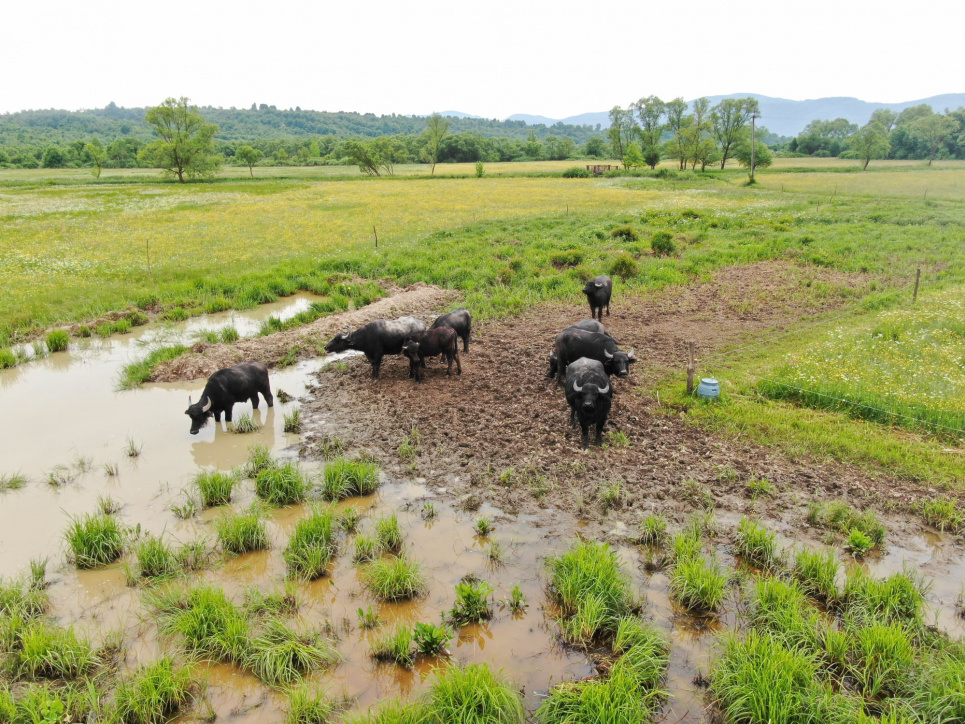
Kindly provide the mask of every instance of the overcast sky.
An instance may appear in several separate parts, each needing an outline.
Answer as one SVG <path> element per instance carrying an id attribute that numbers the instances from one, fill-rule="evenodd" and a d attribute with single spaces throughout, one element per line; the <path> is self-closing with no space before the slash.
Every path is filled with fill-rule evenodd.
<path id="1" fill-rule="evenodd" d="M 154 105 L 171 96 L 187 96 L 196 105 L 247 107 L 254 103 L 319 110 L 411 114 L 456 110 L 492 118 L 527 112 L 557 118 L 624 105 L 650 93 L 668 98 L 750 92 L 799 100 L 830 96 L 853 96 L 867 101 L 896 102 L 965 90 L 960 44 L 955 38 L 965 18 L 965 3 L 948 0 L 918 0 L 913 3 L 872 3 L 862 0 L 787 2 L 615 0 L 539 3 L 528 0 L 492 0 L 488 2 L 351 0 L 331 1 L 277 0 L 273 2 L 182 0 L 146 3 L 141 0 L 24 0 L 4 4 L 0 64 L 0 112 L 39 108 L 91 109 L 112 102 L 128 107 Z"/>

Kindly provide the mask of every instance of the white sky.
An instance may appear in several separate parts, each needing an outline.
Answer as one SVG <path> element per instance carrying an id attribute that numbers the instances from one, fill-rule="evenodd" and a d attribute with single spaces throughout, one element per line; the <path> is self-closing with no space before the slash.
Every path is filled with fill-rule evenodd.
<path id="1" fill-rule="evenodd" d="M 40 108 L 95 108 L 112 101 L 124 107 L 155 105 L 169 96 L 187 96 L 197 105 L 249 107 L 253 103 L 317 110 L 417 114 L 453 109 L 491 118 L 526 112 L 556 118 L 628 104 L 641 96 L 656 94 L 665 98 L 750 92 L 798 100 L 830 96 L 853 96 L 868 101 L 895 102 L 965 91 L 960 43 L 954 39 L 965 18 L 965 4 L 958 0 L 918 0 L 911 5 L 887 0 L 813 0 L 806 3 L 710 0 L 604 0 L 600 2 L 493 0 L 488 2 L 371 0 L 279 0 L 257 3 L 246 0 L 170 0 L 148 3 L 138 0 L 12 0 L 3 6 L 3 37 L 0 41 L 0 112 Z"/>

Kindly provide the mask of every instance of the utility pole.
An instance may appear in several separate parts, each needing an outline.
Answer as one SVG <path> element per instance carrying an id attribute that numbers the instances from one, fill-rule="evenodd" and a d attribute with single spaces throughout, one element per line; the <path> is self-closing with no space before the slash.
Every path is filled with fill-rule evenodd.
<path id="1" fill-rule="evenodd" d="M 756 133 L 755 122 L 758 117 L 757 113 L 753 112 L 751 117 L 752 125 L 752 139 L 751 154 L 750 177 L 750 182 L 754 183 L 755 163 L 755 153 Z"/>

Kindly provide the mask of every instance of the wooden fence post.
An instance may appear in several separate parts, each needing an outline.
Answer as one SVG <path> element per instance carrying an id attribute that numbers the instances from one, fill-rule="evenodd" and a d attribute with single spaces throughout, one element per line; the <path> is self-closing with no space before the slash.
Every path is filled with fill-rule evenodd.
<path id="1" fill-rule="evenodd" d="M 377 231 L 375 225 L 373 225 L 373 230 L 375 238 L 375 247 L 377 250 L 378 246 L 378 238 Z"/>
<path id="2" fill-rule="evenodd" d="M 918 293 L 921 274 L 921 268 L 919 267 L 916 272 L 916 277 L 913 295 L 913 303 L 917 301 L 917 295 Z"/>
<path id="3" fill-rule="evenodd" d="M 694 341 L 688 341 L 688 355 L 687 378 L 687 395 L 693 394 L 694 386 L 695 356 L 694 351 Z"/>

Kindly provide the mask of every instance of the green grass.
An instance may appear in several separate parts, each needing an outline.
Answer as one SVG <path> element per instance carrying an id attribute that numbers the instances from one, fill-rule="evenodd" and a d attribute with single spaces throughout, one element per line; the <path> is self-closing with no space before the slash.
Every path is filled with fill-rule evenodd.
<path id="1" fill-rule="evenodd" d="M 337 523 L 339 528 L 347 532 L 353 532 L 357 530 L 358 526 L 364 516 L 354 507 L 347 507 L 338 512 Z"/>
<path id="2" fill-rule="evenodd" d="M 268 619 L 262 633 L 251 641 L 245 660 L 245 665 L 257 676 L 271 686 L 283 686 L 291 684 L 313 670 L 334 664 L 340 660 L 340 656 L 331 641 L 316 633 L 298 633 L 276 619 Z"/>
<path id="3" fill-rule="evenodd" d="M 808 520 L 811 524 L 832 529 L 849 537 L 853 531 L 858 531 L 868 539 L 872 547 L 881 545 L 885 539 L 886 531 L 884 526 L 878 521 L 873 509 L 860 513 L 845 502 L 839 500 L 825 503 L 813 503 L 809 506 Z"/>
<path id="4" fill-rule="evenodd" d="M 339 706 L 326 698 L 324 691 L 315 688 L 308 684 L 302 684 L 289 689 L 287 693 L 287 703 L 285 724 L 333 724 L 338 720 Z"/>
<path id="5" fill-rule="evenodd" d="M 312 507 L 308 516 L 298 521 L 283 554 L 290 576 L 305 580 L 314 580 L 324 575 L 328 565 L 337 552 L 338 544 L 335 512 L 330 508 Z"/>
<path id="6" fill-rule="evenodd" d="M 113 715 L 124 724 L 163 724 L 190 706 L 199 692 L 200 683 L 188 667 L 178 667 L 170 657 L 165 657 L 141 667 L 118 684 L 114 693 Z"/>
<path id="7" fill-rule="evenodd" d="M 270 544 L 265 524 L 259 511 L 252 509 L 245 513 L 224 515 L 216 519 L 217 537 L 222 548 L 229 553 L 240 554 L 267 549 Z"/>
<path id="8" fill-rule="evenodd" d="M 371 592 L 381 601 L 400 601 L 417 597 L 425 593 L 428 588 L 427 581 L 423 566 L 417 561 L 402 557 L 390 556 L 374 560 L 364 571 L 363 580 Z"/>
<path id="9" fill-rule="evenodd" d="M 965 518 L 957 506 L 957 502 L 951 498 L 942 497 L 921 502 L 921 516 L 925 522 L 941 531 L 959 531 L 965 522 Z"/>
<path id="10" fill-rule="evenodd" d="M 505 605 L 515 614 L 523 612 L 528 605 L 519 584 L 514 584 L 514 585 L 510 592 L 510 598 L 500 601 Z"/>
<path id="11" fill-rule="evenodd" d="M 152 351 L 142 360 L 127 365 L 122 368 L 118 382 L 118 389 L 127 390 L 133 389 L 150 380 L 155 369 L 160 365 L 181 356 L 187 352 L 189 348 L 179 344 L 159 348 Z"/>
<path id="12" fill-rule="evenodd" d="M 429 623 L 422 623 L 416 622 L 414 628 L 413 637 L 418 653 L 424 656 L 438 656 L 446 653 L 446 648 L 454 635 L 454 631 L 444 624 L 440 625 Z"/>
<path id="13" fill-rule="evenodd" d="M 300 409 L 296 409 L 289 413 L 284 414 L 284 432 L 300 434 L 302 425 Z"/>
<path id="14" fill-rule="evenodd" d="M 486 537 L 495 529 L 491 518 L 485 517 L 481 517 L 474 522 L 474 529 L 477 535 L 481 537 Z"/>
<path id="15" fill-rule="evenodd" d="M 889 625 L 875 624 L 858 630 L 854 636 L 854 649 L 851 654 L 851 664 L 849 673 L 853 676 L 858 689 L 865 698 L 872 700 L 884 697 L 904 696 L 911 692 L 911 678 L 916 666 L 915 653 L 907 631 L 898 622 Z"/>
<path id="16" fill-rule="evenodd" d="M 700 555 L 688 558 L 678 559 L 671 570 L 670 579 L 671 591 L 678 602 L 686 608 L 701 611 L 717 611 L 726 597 L 727 575 L 714 558 L 706 562 Z"/>
<path id="17" fill-rule="evenodd" d="M 928 588 L 922 580 L 909 571 L 893 574 L 885 579 L 877 579 L 864 572 L 861 568 L 856 568 L 847 576 L 842 597 L 842 602 L 846 612 L 852 619 L 864 621 L 873 621 L 886 624 L 899 623 L 912 628 L 920 628 L 923 624 L 925 594 Z"/>
<path id="18" fill-rule="evenodd" d="M 243 607 L 245 613 L 248 618 L 256 618 L 266 616 L 290 616 L 296 614 L 300 606 L 298 587 L 295 582 L 288 580 L 282 589 L 266 593 L 255 586 L 250 586 L 245 589 Z"/>
<path id="19" fill-rule="evenodd" d="M 525 714 L 521 694 L 511 682 L 494 672 L 485 664 L 469 664 L 464 666 L 452 665 L 436 669 L 436 679 L 425 697 L 425 707 L 429 715 L 428 721 L 467 724 L 524 724 Z"/>
<path id="20" fill-rule="evenodd" d="M 249 413 L 242 413 L 233 423 L 232 431 L 238 434 L 248 434 L 256 432 L 261 429 L 260 425 L 254 421 Z"/>
<path id="21" fill-rule="evenodd" d="M 90 514 L 73 518 L 64 535 L 72 558 L 78 568 L 87 569 L 111 563 L 119 559 L 124 549 L 126 532 L 124 526 L 115 516 L 100 514 Z"/>
<path id="22" fill-rule="evenodd" d="M 63 628 L 41 620 L 33 620 L 25 625 L 19 634 L 14 666 L 19 676 L 35 679 L 72 679 L 91 673 L 96 667 L 98 662 L 90 642 L 77 636 L 72 628 Z"/>
<path id="23" fill-rule="evenodd" d="M 840 566 L 832 550 L 814 551 L 804 548 L 795 555 L 795 562 L 792 573 L 802 588 L 812 596 L 830 605 L 834 605 L 840 597 L 840 592 L 837 585 L 837 575 Z"/>
<path id="24" fill-rule="evenodd" d="M 0 494 L 10 491 L 20 489 L 26 486 L 29 481 L 27 477 L 21 473 L 0 475 Z"/>
<path id="25" fill-rule="evenodd" d="M 859 529 L 852 529 L 849 534 L 846 543 L 846 549 L 850 552 L 857 558 L 861 558 L 874 547 L 873 541 Z"/>
<path id="26" fill-rule="evenodd" d="M 382 517 L 376 521 L 375 533 L 375 537 L 381 550 L 390 551 L 396 551 L 400 550 L 403 542 L 403 535 L 395 512 L 390 515 Z"/>
<path id="27" fill-rule="evenodd" d="M 656 545 L 663 543 L 667 535 L 667 524 L 665 518 L 659 514 L 655 515 L 651 514 L 641 520 L 638 526 L 638 541 L 643 544 Z"/>
<path id="28" fill-rule="evenodd" d="M 154 579 L 167 577 L 180 572 L 181 567 L 175 554 L 169 545 L 164 542 L 163 538 L 148 535 L 134 546 L 134 552 L 137 562 L 137 569 L 138 577 Z"/>
<path id="29" fill-rule="evenodd" d="M 69 335 L 67 331 L 63 330 L 53 330 L 46 335 L 46 344 L 47 348 L 51 353 L 63 351 L 67 350 L 69 343 Z"/>
<path id="30" fill-rule="evenodd" d="M 370 495 L 378 488 L 380 471 L 378 466 L 371 462 L 349 460 L 342 457 L 336 457 L 325 464 L 322 483 L 322 494 L 325 499 L 333 501 L 341 500 L 349 497 Z"/>
<path id="31" fill-rule="evenodd" d="M 225 505 L 231 502 L 233 489 L 237 482 L 237 477 L 231 473 L 226 473 L 214 470 L 201 470 L 194 476 L 193 485 L 198 489 L 201 502 L 204 507 L 213 507 Z"/>
<path id="32" fill-rule="evenodd" d="M 783 557 L 776 547 L 776 533 L 770 533 L 762 526 L 746 518 L 741 518 L 735 538 L 734 549 L 735 554 L 743 557 L 746 561 L 765 569 L 775 569 L 783 563 Z"/>
<path id="33" fill-rule="evenodd" d="M 448 619 L 455 625 L 460 626 L 481 622 L 490 619 L 493 613 L 490 603 L 490 599 L 494 589 L 488 582 L 471 579 L 467 579 L 455 584 L 455 592 L 456 596 L 454 607 L 447 614 Z"/>
<path id="34" fill-rule="evenodd" d="M 421 439 L 421 435 L 417 427 L 413 427 L 410 433 L 405 433 L 398 447 L 398 453 L 400 458 L 404 461 L 412 462 L 418 456 Z"/>
<path id="35" fill-rule="evenodd" d="M 773 496 L 775 492 L 773 484 L 769 481 L 765 479 L 758 479 L 756 478 L 749 481 L 746 486 L 748 493 L 753 500 L 765 496 L 769 497 Z"/>
<path id="36" fill-rule="evenodd" d="M 255 480 L 255 491 L 259 498 L 274 506 L 286 506 L 298 503 L 305 499 L 310 486 L 297 463 L 289 462 L 278 466 L 266 468 L 257 473 Z"/>
<path id="37" fill-rule="evenodd" d="M 0 578 L 0 618 L 25 620 L 41 616 L 47 611 L 49 604 L 48 595 L 44 586 L 32 585 L 36 578 L 35 576 L 30 580 Z"/>
<path id="38" fill-rule="evenodd" d="M 377 660 L 391 662 L 406 668 L 410 667 L 414 664 L 413 631 L 409 626 L 401 625 L 391 632 L 385 631 L 373 641 L 370 648 L 370 655 Z"/>
<path id="39" fill-rule="evenodd" d="M 222 590 L 206 585 L 199 585 L 191 589 L 163 588 L 145 596 L 146 605 L 153 610 L 159 630 L 165 635 L 176 636 L 183 640 L 188 651 L 218 661 L 244 662 L 250 649 L 251 632 L 248 622 L 240 610 L 230 601 Z"/>
<path id="40" fill-rule="evenodd" d="M 359 533 L 355 538 L 353 543 L 354 549 L 353 556 L 353 560 L 357 562 L 362 562 L 371 560 L 381 553 L 382 549 L 378 540 L 374 537 Z"/>
<path id="41" fill-rule="evenodd" d="M 248 448 L 249 456 L 247 461 L 243 468 L 243 473 L 245 477 L 254 478 L 260 473 L 265 470 L 271 469 L 276 467 L 277 463 L 272 457 L 268 446 L 262 445 L 253 445 Z"/>

